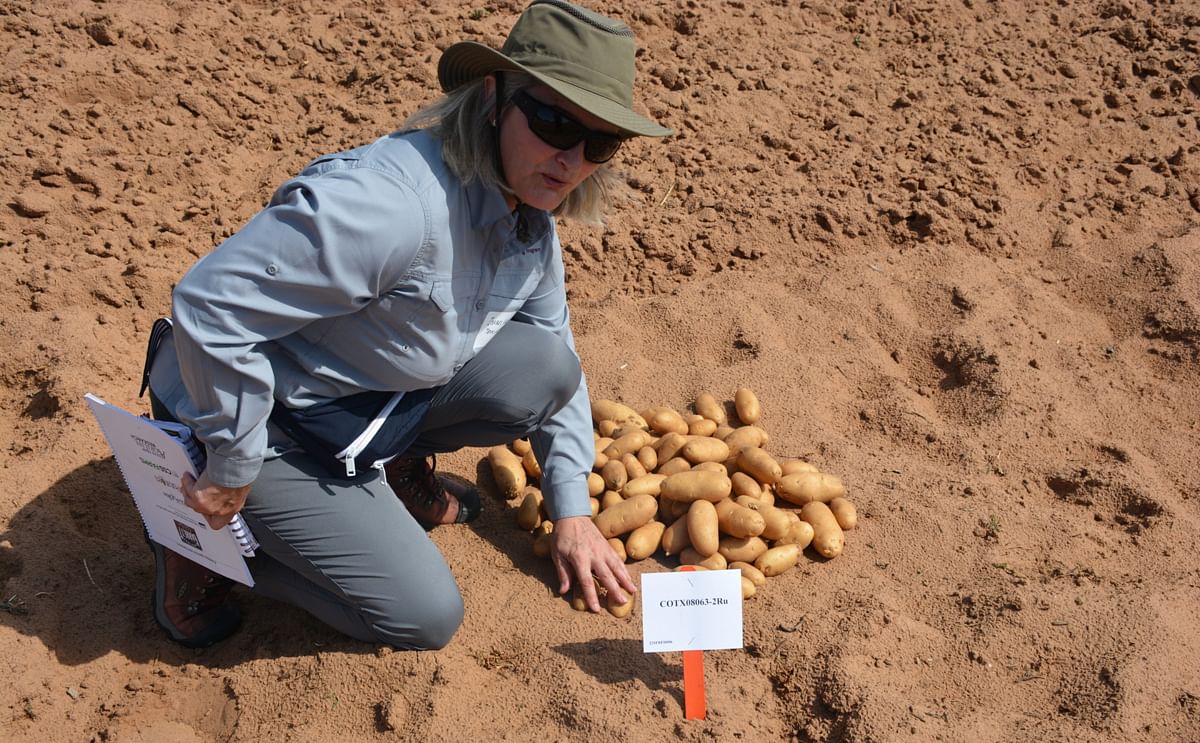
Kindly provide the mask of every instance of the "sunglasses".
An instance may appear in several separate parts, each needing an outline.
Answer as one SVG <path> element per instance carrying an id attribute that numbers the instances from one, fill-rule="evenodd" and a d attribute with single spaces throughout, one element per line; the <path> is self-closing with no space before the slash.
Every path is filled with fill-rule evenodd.
<path id="1" fill-rule="evenodd" d="M 538 100 L 519 90 L 513 94 L 512 100 L 525 116 L 530 130 L 545 143 L 560 150 L 570 150 L 582 141 L 584 145 L 584 158 L 591 163 L 600 164 L 609 161 L 622 145 L 624 138 L 614 134 L 589 129 L 561 109 Z"/>

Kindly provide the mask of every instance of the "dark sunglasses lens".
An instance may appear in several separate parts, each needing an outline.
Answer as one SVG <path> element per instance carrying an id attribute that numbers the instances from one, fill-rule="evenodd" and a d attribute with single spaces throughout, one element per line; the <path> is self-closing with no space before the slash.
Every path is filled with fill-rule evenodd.
<path id="1" fill-rule="evenodd" d="M 574 146 L 584 138 L 586 132 L 583 127 L 573 120 L 562 115 L 555 109 L 547 105 L 541 104 L 536 107 L 533 116 L 528 118 L 530 129 L 544 141 L 559 149 L 568 149 Z"/>
<path id="2" fill-rule="evenodd" d="M 611 159 L 619 149 L 623 141 L 621 138 L 598 135 L 593 133 L 586 141 L 584 153 L 585 159 L 593 163 L 604 163 Z"/>
<path id="3" fill-rule="evenodd" d="M 622 138 L 591 131 L 577 121 L 558 109 L 519 92 L 515 97 L 519 107 L 525 112 L 530 130 L 546 143 L 558 149 L 568 150 L 585 140 L 584 156 L 588 161 L 599 164 L 607 161 L 613 157 L 622 144 Z"/>

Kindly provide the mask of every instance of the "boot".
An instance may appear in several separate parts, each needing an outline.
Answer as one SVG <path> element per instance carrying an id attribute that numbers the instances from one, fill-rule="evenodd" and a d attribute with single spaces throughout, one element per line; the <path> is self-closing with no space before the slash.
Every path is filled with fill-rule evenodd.
<path id="1" fill-rule="evenodd" d="M 206 647 L 226 638 L 234 632 L 240 623 L 240 611 L 227 600 L 234 582 L 156 543 L 150 542 L 156 563 L 155 580 L 152 602 L 156 621 L 173 640 L 187 647 Z"/>
<path id="2" fill-rule="evenodd" d="M 398 457 L 385 464 L 384 469 L 387 482 L 412 515 L 427 531 L 439 525 L 471 522 L 481 513 L 481 503 L 477 489 L 463 480 L 435 474 L 436 459 L 431 463 L 424 457 Z"/>

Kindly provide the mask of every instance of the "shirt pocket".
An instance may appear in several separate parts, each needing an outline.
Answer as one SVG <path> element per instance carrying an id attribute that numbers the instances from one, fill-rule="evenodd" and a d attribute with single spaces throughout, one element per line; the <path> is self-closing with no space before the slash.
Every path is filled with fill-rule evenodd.
<path id="1" fill-rule="evenodd" d="M 390 315 L 404 321 L 409 325 L 418 329 L 441 325 L 446 315 L 451 314 L 454 308 L 451 282 L 447 279 L 439 277 L 426 278 L 422 277 L 410 279 L 383 294 L 376 304 Z"/>
<path id="2" fill-rule="evenodd" d="M 543 274 L 541 265 L 503 266 L 495 275 L 488 297 L 488 311 L 493 312 L 509 312 L 514 313 L 519 310 L 535 291 L 541 281 Z"/>

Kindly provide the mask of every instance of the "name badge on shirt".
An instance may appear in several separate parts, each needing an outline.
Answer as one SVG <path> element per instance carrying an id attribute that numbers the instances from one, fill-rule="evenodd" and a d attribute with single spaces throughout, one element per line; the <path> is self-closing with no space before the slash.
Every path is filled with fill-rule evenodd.
<path id="1" fill-rule="evenodd" d="M 486 315 L 474 343 L 473 350 L 476 354 L 487 345 L 490 341 L 515 314 L 515 312 L 491 312 Z"/>

